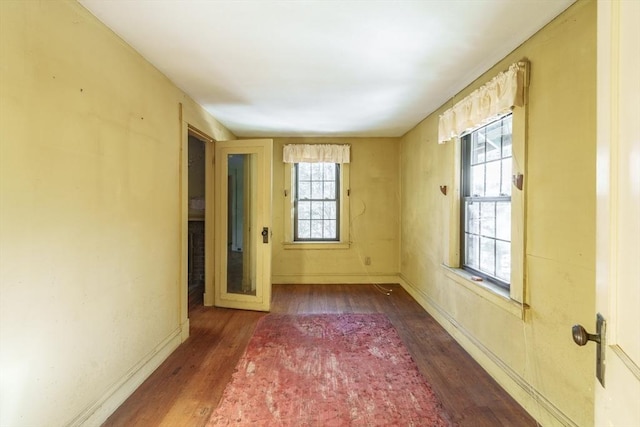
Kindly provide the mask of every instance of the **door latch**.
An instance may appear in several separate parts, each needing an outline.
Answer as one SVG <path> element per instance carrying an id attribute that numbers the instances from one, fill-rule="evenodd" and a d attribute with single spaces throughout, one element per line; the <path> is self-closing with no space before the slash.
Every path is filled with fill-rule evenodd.
<path id="1" fill-rule="evenodd" d="M 603 316 L 599 313 L 597 314 L 596 329 L 596 334 L 589 334 L 582 325 L 577 324 L 572 327 L 572 335 L 575 343 L 580 346 L 584 346 L 590 341 L 594 341 L 597 345 L 597 349 L 596 353 L 597 357 L 596 362 L 596 376 L 604 388 L 605 362 L 605 355 L 606 347 L 605 343 L 606 339 L 606 322 Z"/>
<path id="2" fill-rule="evenodd" d="M 267 227 L 263 227 L 261 234 L 263 238 L 263 243 L 265 243 L 265 244 L 269 242 L 269 228 Z"/>

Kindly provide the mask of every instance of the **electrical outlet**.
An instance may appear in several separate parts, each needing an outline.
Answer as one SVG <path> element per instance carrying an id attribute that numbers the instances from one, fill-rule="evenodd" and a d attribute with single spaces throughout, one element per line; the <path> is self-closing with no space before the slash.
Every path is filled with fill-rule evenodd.
<path id="1" fill-rule="evenodd" d="M 368 255 L 366 258 L 365 256 L 365 265 L 371 265 L 371 259 Z"/>

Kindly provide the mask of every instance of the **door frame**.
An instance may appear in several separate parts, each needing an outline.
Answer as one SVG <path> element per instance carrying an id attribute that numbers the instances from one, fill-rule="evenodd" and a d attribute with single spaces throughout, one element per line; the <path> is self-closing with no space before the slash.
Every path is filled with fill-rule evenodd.
<path id="1" fill-rule="evenodd" d="M 188 141 L 190 134 L 205 143 L 205 244 L 205 287 L 204 304 L 213 306 L 213 291 L 209 295 L 210 299 L 209 305 L 206 292 L 208 282 L 212 282 L 213 248 L 212 242 L 213 234 L 213 199 L 211 195 L 213 190 L 213 172 L 212 167 L 213 145 L 215 139 L 183 119 L 182 104 L 180 104 L 180 130 L 181 134 L 180 141 L 179 189 L 180 229 L 180 262 L 178 282 L 179 290 L 179 304 L 181 339 L 182 343 L 189 337 L 188 288 L 188 232 L 189 210 L 188 175 Z"/>

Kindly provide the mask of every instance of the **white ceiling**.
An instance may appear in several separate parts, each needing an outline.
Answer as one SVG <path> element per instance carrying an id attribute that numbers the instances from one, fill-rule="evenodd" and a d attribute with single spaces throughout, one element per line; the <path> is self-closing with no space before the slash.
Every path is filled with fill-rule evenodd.
<path id="1" fill-rule="evenodd" d="M 401 136 L 523 42 L 570 5 L 575 0 L 424 0 L 420 1 L 326 0 L 292 0 L 288 1 L 258 0 L 233 1 L 229 0 L 79 0 L 88 10 L 120 36 L 237 136 Z"/>

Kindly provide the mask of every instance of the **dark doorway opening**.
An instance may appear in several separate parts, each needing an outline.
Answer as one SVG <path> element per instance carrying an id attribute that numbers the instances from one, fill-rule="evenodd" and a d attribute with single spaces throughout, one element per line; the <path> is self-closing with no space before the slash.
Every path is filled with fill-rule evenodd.
<path id="1" fill-rule="evenodd" d="M 189 311 L 194 305 L 203 305 L 203 299 L 205 280 L 205 229 L 206 225 L 205 216 L 205 193 L 206 189 L 205 170 L 206 166 L 205 155 L 205 142 L 190 134 L 188 138 L 188 240 L 188 281 Z"/>

